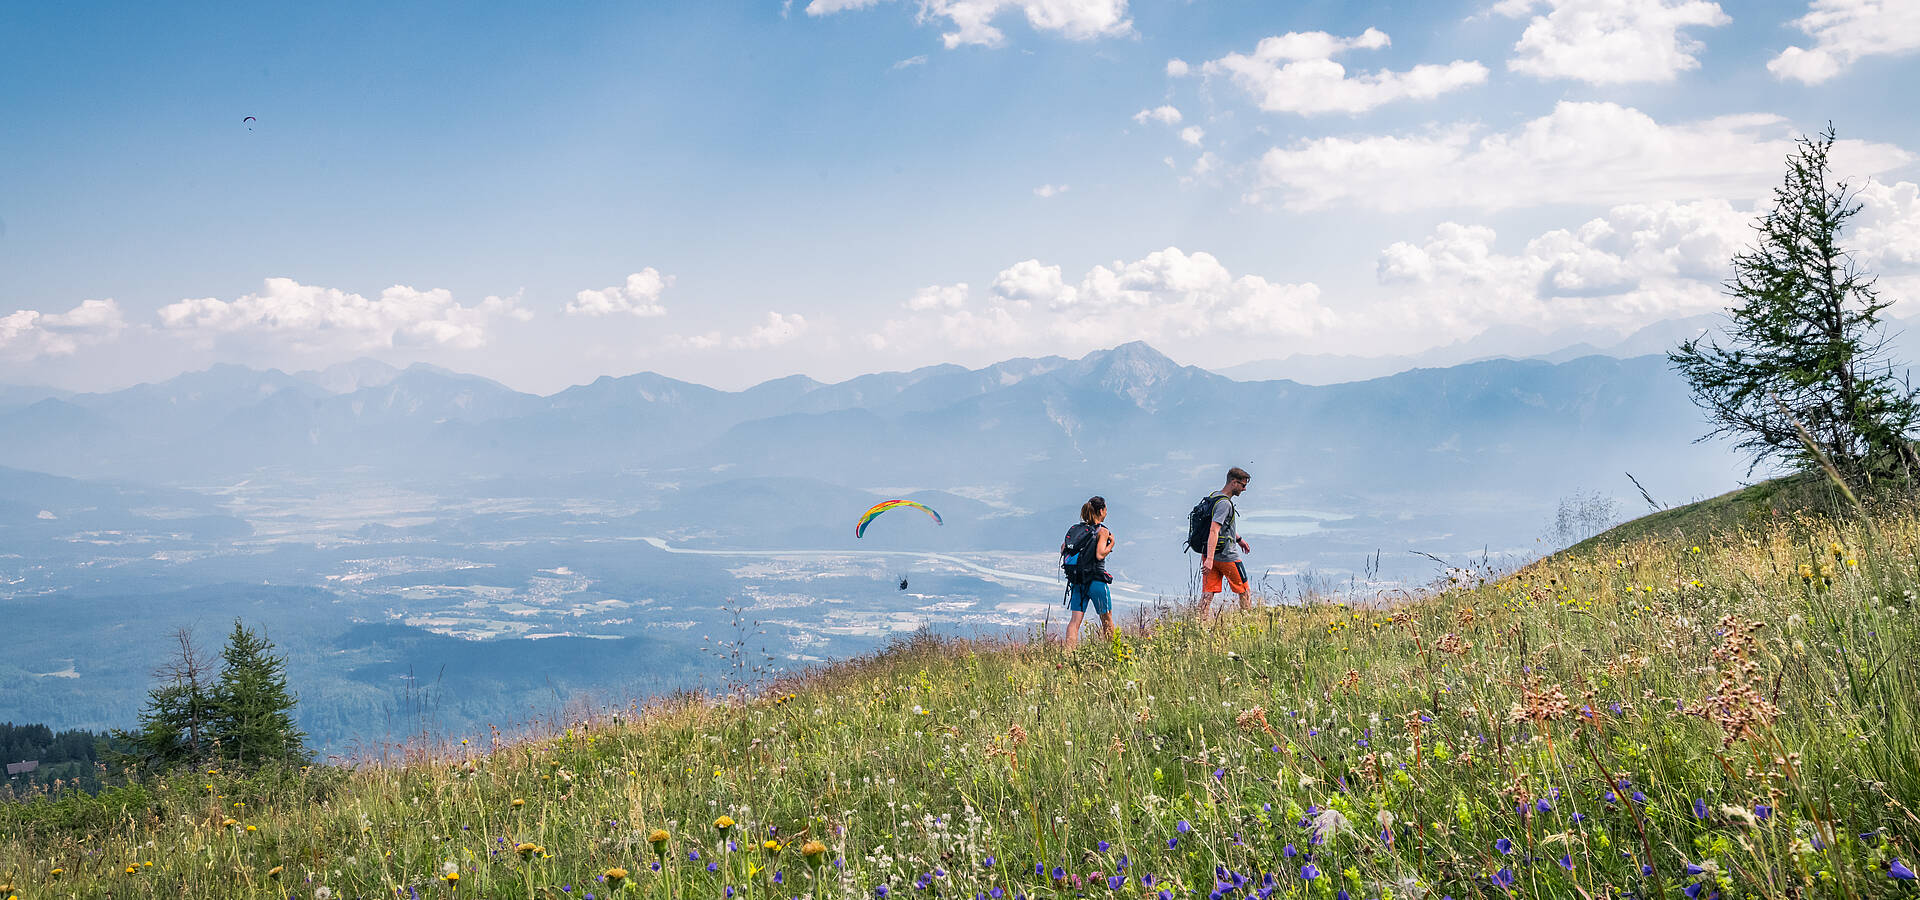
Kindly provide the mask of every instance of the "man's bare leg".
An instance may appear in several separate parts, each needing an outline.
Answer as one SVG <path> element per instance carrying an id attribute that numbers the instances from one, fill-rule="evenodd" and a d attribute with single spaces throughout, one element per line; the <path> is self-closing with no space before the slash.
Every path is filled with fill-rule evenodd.
<path id="1" fill-rule="evenodd" d="M 1070 651 L 1074 650 L 1077 645 L 1084 616 L 1084 610 L 1073 612 L 1067 627 L 1065 639 L 1065 650 Z"/>

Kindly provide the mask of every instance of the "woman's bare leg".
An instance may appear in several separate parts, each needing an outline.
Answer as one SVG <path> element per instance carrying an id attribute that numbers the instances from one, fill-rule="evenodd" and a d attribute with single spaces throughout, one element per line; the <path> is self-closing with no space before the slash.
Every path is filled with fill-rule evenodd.
<path id="1" fill-rule="evenodd" d="M 1072 612 L 1067 628 L 1065 639 L 1065 648 L 1069 651 L 1073 650 L 1077 645 L 1083 620 L 1085 614 L 1084 610 Z"/>

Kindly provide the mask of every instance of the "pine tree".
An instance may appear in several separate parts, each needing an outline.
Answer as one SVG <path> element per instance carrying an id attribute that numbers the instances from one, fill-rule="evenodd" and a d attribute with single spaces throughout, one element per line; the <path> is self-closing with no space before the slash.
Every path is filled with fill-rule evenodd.
<path id="1" fill-rule="evenodd" d="M 1696 401 L 1714 423 L 1708 436 L 1731 436 L 1756 466 L 1771 460 L 1811 470 L 1823 453 L 1845 479 L 1869 483 L 1878 477 L 1913 474 L 1920 461 L 1907 438 L 1920 415 L 1920 395 L 1894 374 L 1878 314 L 1892 303 L 1877 296 L 1872 276 L 1860 270 L 1841 243 L 1842 232 L 1861 207 L 1848 183 L 1835 181 L 1828 162 L 1835 135 L 1831 126 L 1820 136 L 1800 139 L 1772 208 L 1757 225 L 1757 245 L 1733 259 L 1733 276 L 1724 289 L 1736 301 L 1726 347 L 1711 339 L 1687 341 L 1668 357 L 1689 383 Z M 1814 447 L 1801 437 L 1797 424 L 1804 425 Z"/>
<path id="2" fill-rule="evenodd" d="M 292 714 L 296 701 L 285 680 L 285 658 L 272 654 L 273 644 L 236 620 L 223 654 L 224 668 L 213 694 L 213 729 L 220 757 L 243 767 L 257 767 L 274 764 L 301 764 L 308 760 L 304 733 L 297 728 Z"/>
<path id="3" fill-rule="evenodd" d="M 162 770 L 203 763 L 211 756 L 211 728 L 215 710 L 213 675 L 207 660 L 193 642 L 190 629 L 180 628 L 174 634 L 178 645 L 175 655 L 152 673 L 163 682 L 150 691 L 148 702 L 139 714 L 140 726 L 134 731 L 114 730 L 113 737 L 128 749 L 117 754 L 119 760 Z"/>

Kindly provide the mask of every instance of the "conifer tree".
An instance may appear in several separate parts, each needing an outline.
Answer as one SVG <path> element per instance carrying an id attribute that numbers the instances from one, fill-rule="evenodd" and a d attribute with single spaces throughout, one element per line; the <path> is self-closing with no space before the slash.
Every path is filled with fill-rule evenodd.
<path id="1" fill-rule="evenodd" d="M 183 627 L 174 633 L 178 646 L 173 656 L 152 673 L 163 682 L 150 690 L 147 704 L 139 714 L 140 727 L 133 731 L 114 730 L 113 737 L 128 749 L 118 754 L 121 760 L 162 770 L 203 763 L 211 757 L 214 708 L 214 676 L 208 661 L 192 640 L 191 630 Z"/>
<path id="2" fill-rule="evenodd" d="M 1671 363 L 1688 381 L 1696 403 L 1708 413 L 1713 426 L 1708 436 L 1731 436 L 1756 466 L 1771 461 L 1812 469 L 1824 453 L 1844 478 L 1869 483 L 1879 476 L 1914 474 L 1920 462 L 1907 438 L 1920 415 L 1920 395 L 1893 372 L 1879 313 L 1892 303 L 1879 297 L 1871 275 L 1859 269 L 1841 241 L 1846 225 L 1861 209 L 1854 190 L 1833 177 L 1828 158 L 1836 137 L 1831 126 L 1822 135 L 1801 138 L 1771 208 L 1757 225 L 1757 244 L 1733 259 L 1733 276 L 1724 288 L 1735 301 L 1725 347 L 1712 338 L 1688 340 L 1668 356 Z M 1802 438 L 1795 423 L 1804 425 L 1814 447 Z"/>
<path id="3" fill-rule="evenodd" d="M 275 764 L 301 764 L 308 760 L 304 733 L 297 728 L 292 714 L 296 701 L 285 680 L 285 658 L 274 655 L 272 643 L 237 620 L 222 653 L 224 667 L 213 694 L 213 729 L 220 757 L 247 768 Z"/>

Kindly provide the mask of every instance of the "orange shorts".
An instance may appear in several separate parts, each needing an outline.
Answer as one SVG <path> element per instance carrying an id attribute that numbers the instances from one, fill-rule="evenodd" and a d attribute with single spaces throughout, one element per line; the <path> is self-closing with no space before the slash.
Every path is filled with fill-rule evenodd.
<path id="1" fill-rule="evenodd" d="M 1250 590 L 1247 582 L 1243 564 L 1239 561 L 1226 561 L 1216 557 L 1211 565 L 1203 570 L 1203 593 L 1212 594 L 1221 592 L 1223 580 L 1235 594 L 1247 594 Z"/>

